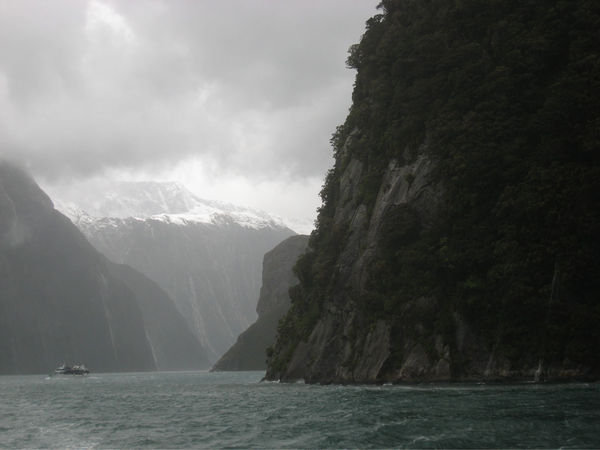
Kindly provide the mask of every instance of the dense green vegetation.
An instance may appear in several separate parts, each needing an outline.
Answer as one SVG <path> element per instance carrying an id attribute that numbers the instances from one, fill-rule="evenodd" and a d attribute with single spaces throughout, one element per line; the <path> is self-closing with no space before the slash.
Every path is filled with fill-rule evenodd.
<path id="1" fill-rule="evenodd" d="M 437 297 L 441 306 L 429 324 L 443 334 L 452 333 L 451 312 L 460 311 L 482 339 L 518 366 L 542 358 L 550 362 L 600 369 L 600 361 L 594 355 L 600 345 L 600 237 L 600 5 L 596 0 L 384 0 L 380 6 L 382 13 L 370 19 L 361 42 L 350 49 L 347 65 L 357 70 L 351 110 L 344 124 L 338 128 L 331 139 L 336 159 L 321 192 L 323 202 L 311 241 L 314 252 L 302 257 L 296 268 L 301 284 L 292 292 L 293 308 L 280 327 L 280 345 L 290 353 L 295 341 L 306 338 L 319 316 L 322 305 L 336 288 L 335 264 L 347 237 L 347 228 L 332 221 L 339 201 L 339 179 L 351 157 L 366 164 L 358 198 L 371 213 L 388 161 L 410 162 L 420 151 L 436 162 L 432 181 L 443 187 L 444 198 L 435 223 L 424 226 L 409 205 L 388 211 L 380 238 L 380 253 L 372 265 L 367 294 L 351 297 L 367 318 L 383 318 L 406 328 L 407 314 L 403 304 L 420 296 Z M 271 363 L 284 365 L 287 357 L 283 353 Z"/>

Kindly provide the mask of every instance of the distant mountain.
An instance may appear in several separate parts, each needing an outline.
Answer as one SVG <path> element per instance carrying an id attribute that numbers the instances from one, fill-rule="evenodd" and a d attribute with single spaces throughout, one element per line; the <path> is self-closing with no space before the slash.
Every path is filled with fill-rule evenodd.
<path id="1" fill-rule="evenodd" d="M 195 195 L 184 186 L 175 182 L 164 182 L 143 181 L 139 182 L 116 182 L 104 187 L 99 191 L 82 192 L 71 198 L 55 200 L 56 207 L 72 219 L 75 223 L 96 221 L 103 218 L 128 218 L 149 219 L 182 225 L 193 223 L 215 224 L 234 223 L 245 227 L 257 229 L 266 228 L 288 228 L 282 219 L 258 210 L 216 201 L 206 200 Z"/>
<path id="2" fill-rule="evenodd" d="M 192 332 L 183 317 L 176 308 L 166 292 L 153 281 L 144 275 L 127 265 L 118 264 L 107 261 L 109 270 L 114 277 L 122 281 L 134 294 L 142 313 L 146 338 L 149 343 L 155 365 L 157 370 L 189 370 L 206 369 L 209 365 L 207 352 L 201 345 L 198 339 Z"/>
<path id="3" fill-rule="evenodd" d="M 0 161 L 0 373 L 46 373 L 61 362 L 84 362 L 94 371 L 144 370 L 206 367 L 205 353 L 163 291 L 143 276 L 130 268 L 120 267 L 110 262 L 90 245 L 80 231 L 64 216 L 54 209 L 52 201 L 26 173 L 10 164 Z M 186 352 L 185 358 L 178 355 L 182 350 Z"/>
<path id="4" fill-rule="evenodd" d="M 158 283 L 173 300 L 189 326 L 208 351 L 213 362 L 230 347 L 238 336 L 256 319 L 255 302 L 260 290 L 262 256 L 277 244 L 294 233 L 279 220 L 259 211 L 200 199 L 177 183 L 131 182 L 115 184 L 95 198 L 88 198 L 85 205 L 65 201 L 58 206 L 69 216 L 96 248 L 116 263 L 128 264 Z"/>
<path id="5" fill-rule="evenodd" d="M 258 320 L 240 335 L 235 343 L 219 360 L 212 369 L 216 371 L 243 370 L 266 370 L 266 349 L 274 344 L 279 320 L 283 317 L 290 307 L 289 289 L 299 282 L 292 270 L 299 256 L 306 250 L 309 237 L 304 234 L 290 237 L 278 245 L 264 256 L 263 265 L 262 286 L 257 306 Z"/>

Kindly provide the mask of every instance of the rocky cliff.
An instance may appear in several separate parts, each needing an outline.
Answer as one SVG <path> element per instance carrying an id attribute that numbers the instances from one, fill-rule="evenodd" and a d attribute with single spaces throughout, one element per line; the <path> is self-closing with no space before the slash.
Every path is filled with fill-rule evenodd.
<path id="1" fill-rule="evenodd" d="M 54 209 L 52 201 L 26 173 L 10 164 L 0 161 L 0 373 L 47 373 L 63 362 L 83 362 L 96 371 L 152 370 L 158 368 L 176 368 L 179 362 L 162 353 L 180 345 L 190 352 L 186 366 L 203 367 L 207 364 L 204 352 L 171 304 L 162 291 L 156 291 L 145 277 L 117 267 L 96 251 L 69 220 Z"/>
<path id="2" fill-rule="evenodd" d="M 597 242 L 600 221 L 598 143 L 593 137 L 598 119 L 599 72 L 598 38 L 590 24 L 600 19 L 590 2 L 506 2 L 493 9 L 476 0 L 457 3 L 383 0 L 382 13 L 369 20 L 361 43 L 351 47 L 348 66 L 358 69 L 349 116 L 331 138 L 336 159 L 321 193 L 323 203 L 308 251 L 295 266 L 301 284 L 291 291 L 292 306 L 281 324 L 267 370 L 268 380 L 355 383 L 447 380 L 533 380 L 598 379 L 600 367 L 594 353 L 600 342 L 596 321 L 600 319 Z M 575 114 L 565 122 L 565 110 Z M 577 96 L 577 107 L 568 99 Z"/>
<path id="3" fill-rule="evenodd" d="M 257 306 L 258 319 L 246 330 L 239 336 L 236 342 L 219 360 L 212 369 L 216 371 L 245 370 L 266 370 L 266 361 L 267 349 L 273 345 L 279 321 L 285 314 L 290 307 L 289 289 L 299 282 L 292 271 L 296 261 L 306 249 L 308 242 L 308 236 L 299 235 L 288 238 L 265 254 L 263 261 L 262 284 Z"/>

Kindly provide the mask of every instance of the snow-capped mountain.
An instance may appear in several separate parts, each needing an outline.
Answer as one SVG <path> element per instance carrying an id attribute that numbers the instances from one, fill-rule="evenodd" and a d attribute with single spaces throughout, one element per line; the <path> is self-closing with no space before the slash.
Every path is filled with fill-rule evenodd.
<path id="1" fill-rule="evenodd" d="M 193 223 L 217 224 L 231 221 L 242 226 L 258 229 L 268 227 L 287 227 L 283 219 L 258 210 L 216 201 L 201 199 L 178 182 L 148 182 L 118 182 L 103 188 L 100 196 L 98 192 L 80 193 L 74 198 L 56 200 L 56 207 L 69 217 L 76 223 L 83 220 L 89 222 L 97 218 L 128 218 L 151 219 L 182 225 Z"/>
<path id="2" fill-rule="evenodd" d="M 93 245 L 113 261 L 130 265 L 158 283 L 169 295 L 214 361 L 230 347 L 238 336 L 256 319 L 256 302 L 260 292 L 263 255 L 293 233 L 281 220 L 259 211 L 201 199 L 177 183 L 128 182 L 112 184 L 99 195 L 92 192 L 81 194 L 75 199 L 62 198 L 55 202 L 56 206 L 75 223 Z"/>

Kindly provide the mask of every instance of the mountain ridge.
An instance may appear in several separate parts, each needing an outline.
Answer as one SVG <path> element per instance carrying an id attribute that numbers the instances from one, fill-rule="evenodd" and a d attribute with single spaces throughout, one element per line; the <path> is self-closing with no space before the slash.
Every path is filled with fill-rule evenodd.
<path id="1" fill-rule="evenodd" d="M 242 226 L 253 228 L 278 227 L 289 227 L 283 219 L 260 210 L 224 202 L 204 199 L 194 194 L 182 184 L 177 182 L 130 181 L 126 182 L 115 182 L 102 189 L 102 194 L 95 192 L 71 197 L 67 194 L 61 199 L 55 200 L 56 208 L 65 214 L 76 224 L 82 221 L 88 223 L 107 218 L 116 218 L 123 219 L 132 218 L 144 220 L 148 219 L 159 220 L 176 224 L 197 223 L 216 224 L 229 220 Z"/>

